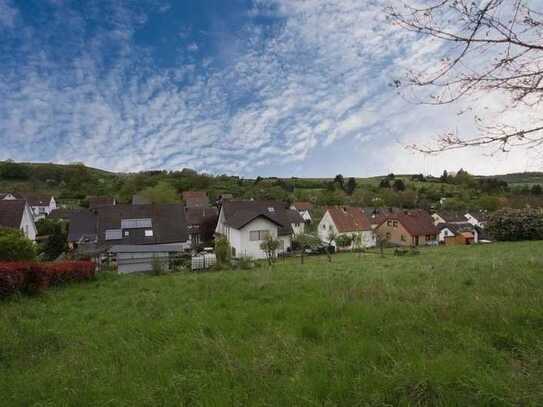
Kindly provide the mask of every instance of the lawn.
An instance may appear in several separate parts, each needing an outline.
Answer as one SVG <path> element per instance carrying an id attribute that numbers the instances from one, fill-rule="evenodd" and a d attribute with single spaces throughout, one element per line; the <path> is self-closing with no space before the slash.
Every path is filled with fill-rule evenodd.
<path id="1" fill-rule="evenodd" d="M 155 406 L 160 405 L 250 406 L 447 405 L 543 405 L 543 241 L 467 247 L 425 249 L 417 256 L 336 255 L 329 264 L 325 257 L 308 258 L 303 266 L 295 259 L 277 264 L 272 271 L 265 266 L 255 270 L 157 276 L 102 276 L 93 282 L 51 290 L 40 297 L 11 299 L 0 303 L 0 406 L 61 405 Z"/>

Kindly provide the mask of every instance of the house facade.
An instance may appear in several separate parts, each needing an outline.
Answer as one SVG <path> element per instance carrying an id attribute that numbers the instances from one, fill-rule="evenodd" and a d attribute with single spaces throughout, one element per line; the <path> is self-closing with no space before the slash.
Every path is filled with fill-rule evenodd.
<path id="1" fill-rule="evenodd" d="M 32 212 L 26 201 L 18 199 L 5 199 L 0 201 L 0 228 L 19 229 L 29 240 L 36 241 L 37 230 Z"/>
<path id="2" fill-rule="evenodd" d="M 42 219 L 48 216 L 53 210 L 57 209 L 57 205 L 54 196 L 46 194 L 36 194 L 24 193 L 20 194 L 22 198 L 26 200 L 30 208 L 33 215 L 35 221 Z"/>
<path id="3" fill-rule="evenodd" d="M 230 244 L 232 256 L 237 258 L 242 257 L 249 257 L 257 259 L 266 259 L 266 252 L 259 247 L 269 234 L 281 242 L 277 253 L 285 253 L 291 249 L 293 235 L 304 232 L 304 221 L 297 211 L 288 209 L 285 203 L 273 201 L 225 201 L 221 207 L 214 235 L 226 238 Z"/>
<path id="4" fill-rule="evenodd" d="M 436 225 L 439 231 L 438 240 L 440 244 L 449 245 L 467 245 L 479 243 L 479 232 L 477 228 L 470 223 L 465 222 L 463 223 L 443 223 Z"/>
<path id="5" fill-rule="evenodd" d="M 322 242 L 329 242 L 329 238 L 331 233 L 336 236 L 346 235 L 350 237 L 359 236 L 363 247 L 374 247 L 376 244 L 376 236 L 373 230 L 369 219 L 361 208 L 340 206 L 336 207 L 328 207 L 325 212 L 318 226 L 318 235 Z M 336 241 L 331 241 L 332 245 L 336 246 Z M 351 248 L 353 247 L 354 243 L 352 243 Z"/>
<path id="6" fill-rule="evenodd" d="M 302 217 L 305 222 L 305 223 L 309 224 L 312 220 L 310 212 L 314 205 L 310 202 L 305 202 L 299 201 L 297 202 L 293 202 L 290 208 L 290 209 L 298 211 L 298 212 Z"/>
<path id="7" fill-rule="evenodd" d="M 214 207 L 192 207 L 190 208 L 185 208 L 185 212 L 188 232 L 189 240 L 193 248 L 197 247 L 198 245 L 212 242 L 218 218 L 218 209 Z"/>
<path id="8" fill-rule="evenodd" d="M 412 247 L 438 244 L 438 235 L 439 231 L 433 222 L 433 218 L 425 210 L 411 210 L 387 215 L 375 229 L 381 239 L 393 245 Z"/>

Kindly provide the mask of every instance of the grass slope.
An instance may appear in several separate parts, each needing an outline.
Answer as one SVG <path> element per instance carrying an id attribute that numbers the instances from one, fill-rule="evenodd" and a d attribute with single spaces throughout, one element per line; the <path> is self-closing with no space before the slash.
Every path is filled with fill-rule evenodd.
<path id="1" fill-rule="evenodd" d="M 331 264 L 324 258 L 310 258 L 303 267 L 293 260 L 278 264 L 272 272 L 266 268 L 249 271 L 126 277 L 104 276 L 95 282 L 53 290 L 40 297 L 15 299 L 0 304 L 0 405 L 101 405 L 122 406 L 145 405 L 327 405 L 543 405 L 543 241 L 483 246 L 427 249 L 417 256 L 404 257 L 344 254 L 335 256 Z"/>

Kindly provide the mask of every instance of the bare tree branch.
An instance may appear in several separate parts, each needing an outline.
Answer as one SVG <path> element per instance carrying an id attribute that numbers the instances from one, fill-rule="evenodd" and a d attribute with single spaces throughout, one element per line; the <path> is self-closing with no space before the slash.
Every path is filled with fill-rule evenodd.
<path id="1" fill-rule="evenodd" d="M 387 12 L 394 24 L 421 36 L 436 39 L 443 43 L 447 53 L 437 68 L 426 72 L 411 71 L 404 82 L 397 80 L 393 83 L 400 89 L 417 88 L 429 90 L 429 96 L 419 103 L 435 105 L 454 103 L 466 97 L 493 94 L 505 94 L 507 103 L 504 112 L 514 112 L 518 109 L 538 109 L 543 103 L 543 13 L 531 8 L 529 0 L 405 0 L 402 8 L 388 8 Z M 460 137 L 453 131 L 438 138 L 436 146 L 409 146 L 420 151 L 433 152 L 484 145 L 497 145 L 503 152 L 512 147 L 535 147 L 543 144 L 543 116 L 540 122 L 526 124 L 525 128 L 519 128 L 503 123 L 487 125 L 481 117 L 475 117 L 479 134 L 469 137 Z"/>

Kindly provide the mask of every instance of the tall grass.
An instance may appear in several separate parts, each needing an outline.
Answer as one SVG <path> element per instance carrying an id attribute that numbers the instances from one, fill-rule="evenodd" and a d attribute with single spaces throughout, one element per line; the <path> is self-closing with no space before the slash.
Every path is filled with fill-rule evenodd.
<path id="1" fill-rule="evenodd" d="M 39 298 L 16 298 L 0 304 L 0 406 L 35 405 L 254 405 L 446 405 L 543 405 L 543 242 L 490 245 L 486 246 L 426 249 L 416 256 L 338 254 L 330 264 L 325 258 L 309 257 L 304 266 L 293 260 L 251 270 L 155 276 L 102 276 L 97 281 L 50 291 Z"/>

